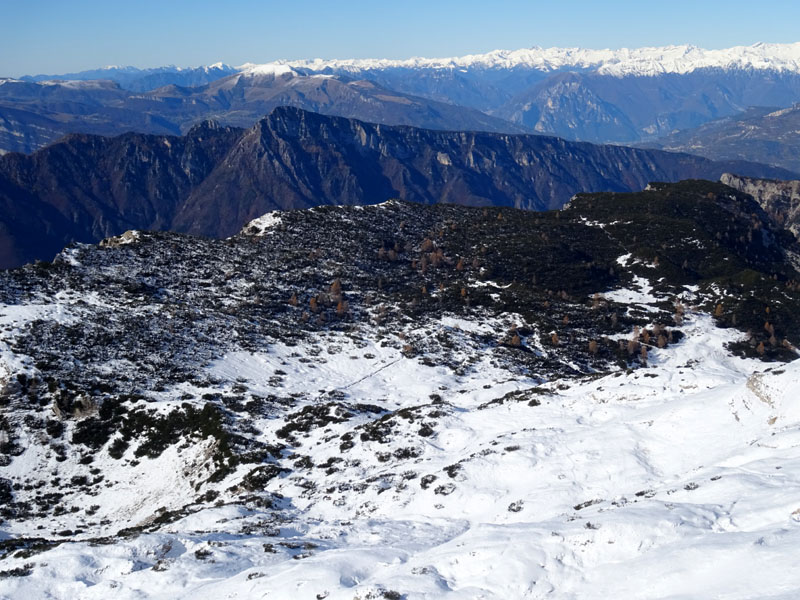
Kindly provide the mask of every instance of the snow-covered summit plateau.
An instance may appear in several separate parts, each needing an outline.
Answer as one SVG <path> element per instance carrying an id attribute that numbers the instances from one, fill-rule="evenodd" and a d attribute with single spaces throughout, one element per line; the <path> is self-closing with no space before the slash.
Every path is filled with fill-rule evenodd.
<path id="1" fill-rule="evenodd" d="M 496 207 L 428 206 L 396 201 L 361 207 L 324 207 L 264 215 L 227 240 L 139 231 L 64 250 L 55 260 L 0 273 L 0 599 L 380 599 L 795 598 L 800 592 L 796 549 L 800 543 L 800 368 L 796 346 L 800 332 L 800 275 L 792 263 L 799 244 L 749 197 L 721 184 L 693 181 L 654 185 L 643 193 L 578 195 L 563 211 L 539 213 Z"/>

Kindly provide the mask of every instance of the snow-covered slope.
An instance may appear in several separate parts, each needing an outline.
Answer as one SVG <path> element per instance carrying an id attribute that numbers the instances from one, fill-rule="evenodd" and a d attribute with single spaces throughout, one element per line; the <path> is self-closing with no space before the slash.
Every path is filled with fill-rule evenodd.
<path id="1" fill-rule="evenodd" d="M 800 591 L 795 549 L 800 542 L 800 408 L 794 395 L 800 386 L 800 362 L 772 369 L 755 360 L 732 358 L 723 346 L 737 335 L 716 328 L 708 315 L 689 313 L 681 344 L 652 353 L 649 368 L 595 378 L 540 382 L 512 377 L 485 361 L 467 378 L 427 366 L 370 340 L 328 339 L 342 350 L 317 373 L 291 356 L 299 349 L 274 347 L 267 353 L 230 355 L 209 367 L 209 374 L 230 381 L 245 378 L 252 389 L 270 389 L 269 376 L 280 367 L 293 394 L 315 393 L 319 386 L 346 390 L 351 402 L 371 402 L 390 394 L 381 407 L 415 411 L 421 422 L 400 419 L 389 443 L 372 442 L 342 453 L 339 435 L 353 429 L 353 423 L 335 424 L 304 436 L 303 449 L 310 467 L 302 477 L 274 478 L 267 486 L 287 509 L 281 514 L 233 503 L 208 508 L 138 537 L 64 544 L 36 557 L 3 560 L 6 571 L 31 569 L 31 575 L 0 578 L 0 595 L 11 598 L 254 598 L 542 598 L 554 595 L 560 598 L 791 598 Z M 119 518 L 137 505 L 179 503 L 184 489 L 174 480 L 203 446 L 149 461 L 124 484 L 94 499 L 108 519 Z M 439 330 L 452 334 L 492 325 L 453 318 L 442 322 Z M 436 420 L 435 433 L 423 438 L 419 425 Z M 442 399 L 420 411 L 420 400 L 432 396 Z M 262 422 L 265 436 L 279 423 Z"/>
<path id="2" fill-rule="evenodd" d="M 363 464 L 343 477 L 320 476 L 315 487 L 333 486 L 351 476 L 366 482 L 377 476 L 380 486 L 354 496 L 336 489 L 328 500 L 303 503 L 308 520 L 301 540 L 320 545 L 299 567 L 262 562 L 206 589 L 211 595 L 234 592 L 234 598 L 267 591 L 278 597 L 325 595 L 342 599 L 389 589 L 412 598 L 537 598 L 553 594 L 565 598 L 642 598 L 736 594 L 740 597 L 764 597 L 800 586 L 791 548 L 800 541 L 799 482 L 800 409 L 792 396 L 800 382 L 796 362 L 783 372 L 747 360 L 731 359 L 722 346 L 731 336 L 715 329 L 708 316 L 690 315 L 682 345 L 654 355 L 649 370 L 580 382 L 554 382 L 520 401 L 479 409 L 486 401 L 514 390 L 529 390 L 533 382 L 523 380 L 502 384 L 502 375 L 484 367 L 473 381 L 437 377 L 435 371 L 421 378 L 403 370 L 417 368 L 404 361 L 370 378 L 355 394 L 367 400 L 404 381 L 420 381 L 401 405 L 408 407 L 427 392 L 442 394 L 449 408 L 434 439 L 422 445 L 421 470 L 439 478 L 426 488 L 409 473 L 391 473 L 367 453 L 347 457 Z M 308 440 L 315 464 L 336 455 L 320 435 Z M 308 492 L 289 484 L 275 487 L 292 498 Z M 528 398 L 542 396 L 541 406 L 529 406 Z M 257 582 L 244 578 L 254 573 L 264 574 Z"/>
<path id="3" fill-rule="evenodd" d="M 785 254 L 796 247 L 749 198 L 719 184 L 688 182 L 635 194 L 580 195 L 560 214 L 392 202 L 366 207 L 329 207 L 265 215 L 226 241 L 143 231 L 64 251 L 55 263 L 34 265 L 0 276 L 0 598 L 99 599 L 109 598 L 451 599 L 568 598 L 794 598 L 800 591 L 795 549 L 800 541 L 800 404 L 800 362 L 764 361 L 756 357 L 794 359 L 798 332 L 798 276 Z"/>

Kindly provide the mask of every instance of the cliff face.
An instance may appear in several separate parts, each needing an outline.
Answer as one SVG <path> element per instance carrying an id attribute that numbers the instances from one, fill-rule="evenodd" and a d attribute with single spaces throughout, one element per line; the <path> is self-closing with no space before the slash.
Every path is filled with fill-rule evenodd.
<path id="1" fill-rule="evenodd" d="M 764 179 L 758 179 L 725 173 L 720 179 L 722 183 L 752 196 L 773 218 L 800 238 L 800 180 L 783 181 Z"/>
<path id="2" fill-rule="evenodd" d="M 186 137 L 127 134 L 113 138 L 74 134 L 32 155 L 10 154 L 0 159 L 0 267 L 16 266 L 37 259 L 49 259 L 70 242 L 93 242 L 129 229 L 169 229 L 176 211 L 193 188 L 208 175 L 227 152 L 238 137 L 240 130 L 216 127 L 208 123 L 196 127 Z"/>
<path id="3" fill-rule="evenodd" d="M 181 137 L 128 134 L 112 138 L 75 134 L 30 156 L 13 154 L 0 157 L 0 203 L 5 209 L 0 215 L 0 267 L 10 267 L 39 258 L 48 259 L 70 241 L 91 242 L 132 229 L 170 230 L 224 238 L 237 232 L 246 222 L 270 210 L 304 208 L 320 205 L 375 204 L 394 197 L 426 204 L 442 203 L 505 206 L 537 210 L 559 208 L 577 192 L 641 191 L 650 181 L 675 181 L 689 178 L 718 179 L 723 172 L 734 170 L 751 176 L 786 178 L 793 173 L 752 163 L 719 163 L 690 155 L 572 142 L 545 136 L 440 131 L 380 125 L 282 107 L 273 112 L 247 131 L 205 122 Z"/>

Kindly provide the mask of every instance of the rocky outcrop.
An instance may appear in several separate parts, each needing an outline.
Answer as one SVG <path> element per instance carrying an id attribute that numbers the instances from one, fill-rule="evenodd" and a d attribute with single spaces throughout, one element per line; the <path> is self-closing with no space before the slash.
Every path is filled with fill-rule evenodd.
<path id="1" fill-rule="evenodd" d="M 765 179 L 758 179 L 725 173 L 720 179 L 722 183 L 752 196 L 775 221 L 791 231 L 800 239 L 800 180 L 785 181 Z"/>

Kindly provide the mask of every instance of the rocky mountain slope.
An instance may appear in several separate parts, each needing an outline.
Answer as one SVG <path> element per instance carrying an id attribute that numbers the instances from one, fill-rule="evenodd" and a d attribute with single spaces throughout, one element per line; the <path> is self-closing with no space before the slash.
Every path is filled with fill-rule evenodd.
<path id="1" fill-rule="evenodd" d="M 714 120 L 699 127 L 677 132 L 661 139 L 649 143 L 645 146 L 675 151 L 689 152 L 718 160 L 750 160 L 779 166 L 792 170 L 800 169 L 800 104 L 789 108 L 780 109 L 765 107 L 751 108 L 744 112 L 724 119 Z"/>
<path id="2" fill-rule="evenodd" d="M 266 66 L 252 68 L 198 87 L 184 87 L 174 84 L 145 92 L 129 91 L 110 81 L 46 82 L 39 83 L 0 79 L 0 150 L 30 152 L 69 133 L 116 135 L 131 131 L 155 134 L 180 134 L 203 120 L 214 119 L 226 125 L 249 127 L 277 106 L 295 106 L 306 110 L 388 124 L 452 130 L 498 131 L 513 133 L 525 131 L 523 127 L 472 109 L 392 91 L 370 81 L 314 75 L 302 75 L 287 67 Z"/>
<path id="3" fill-rule="evenodd" d="M 662 595 L 736 593 L 793 594 L 800 586 L 789 564 L 797 541 L 798 411 L 790 391 L 800 383 L 796 346 L 800 337 L 797 240 L 773 222 L 751 197 L 717 183 L 688 181 L 634 194 L 580 195 L 558 213 L 392 202 L 366 207 L 330 207 L 266 214 L 226 241 L 168 233 L 129 232 L 96 246 L 74 245 L 49 262 L 0 273 L 0 596 L 45 598 L 222 597 L 377 598 L 652 597 L 655 580 Z"/>
<path id="4" fill-rule="evenodd" d="M 103 135 L 115 135 L 124 131 L 139 130 L 159 134 L 180 134 L 180 128 L 175 124 L 147 110 L 150 103 L 141 99 L 134 105 L 126 101 L 130 94 L 110 81 L 62 82 L 35 83 L 0 79 L 0 149 L 2 153 L 21 151 L 31 152 L 53 142 L 71 132 L 80 132 Z"/>
<path id="5" fill-rule="evenodd" d="M 573 194 L 584 191 L 638 191 L 654 180 L 674 181 L 688 177 L 716 178 L 730 170 L 750 176 L 786 178 L 795 176 L 783 170 L 745 163 L 718 163 L 689 155 L 567 142 L 557 138 L 427 130 L 377 125 L 282 107 L 246 131 L 208 123 L 198 125 L 183 137 L 128 134 L 114 138 L 73 135 L 30 156 L 13 153 L 0 158 L 0 268 L 50 258 L 70 241 L 92 242 L 131 229 L 165 229 L 218 237 L 233 235 L 248 221 L 269 210 L 309 207 L 322 204 L 369 204 L 397 198 L 423 203 L 452 202 L 471 205 L 495 205 L 540 210 L 562 206 Z"/>
<path id="6" fill-rule="evenodd" d="M 598 142 L 632 143 L 664 136 L 677 130 L 692 129 L 713 120 L 739 114 L 748 106 L 789 106 L 800 100 L 800 75 L 792 72 L 778 72 L 754 70 L 737 70 L 703 69 L 684 74 L 667 73 L 656 76 L 613 76 L 597 73 L 566 73 L 554 75 L 513 97 L 491 113 L 541 132 L 547 132 L 567 138 Z"/>

